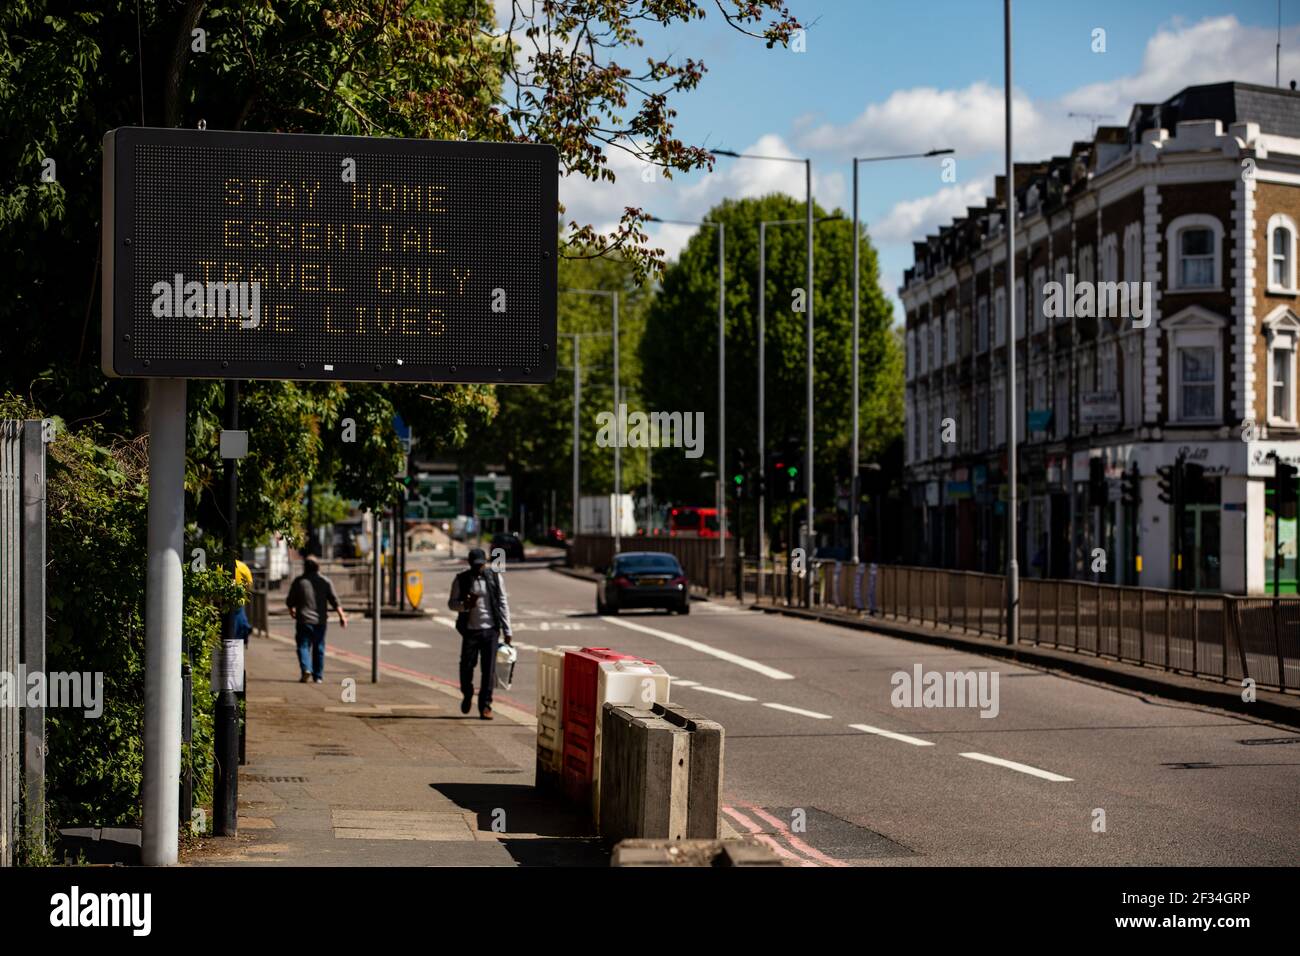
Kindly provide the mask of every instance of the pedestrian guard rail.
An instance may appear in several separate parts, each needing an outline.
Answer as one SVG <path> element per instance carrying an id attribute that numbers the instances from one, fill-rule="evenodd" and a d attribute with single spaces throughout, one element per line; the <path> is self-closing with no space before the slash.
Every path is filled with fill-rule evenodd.
<path id="1" fill-rule="evenodd" d="M 1233 683 L 1250 678 L 1258 687 L 1300 693 L 1300 597 L 1245 596 L 1125 586 L 1074 580 L 1022 578 L 1020 582 L 1020 642 Z M 860 617 L 915 623 L 1001 641 L 1006 639 L 1005 576 L 969 571 L 823 560 L 789 563 L 778 555 L 759 568 L 757 560 L 746 560 L 743 589 L 765 605 L 841 611 Z M 735 593 L 735 546 L 725 564 L 717 557 L 717 539 L 649 538 L 624 538 L 622 550 L 656 550 L 675 553 L 693 584 L 710 594 Z M 572 542 L 570 564 L 595 567 L 609 564 L 614 553 L 612 538 L 581 536 Z"/>

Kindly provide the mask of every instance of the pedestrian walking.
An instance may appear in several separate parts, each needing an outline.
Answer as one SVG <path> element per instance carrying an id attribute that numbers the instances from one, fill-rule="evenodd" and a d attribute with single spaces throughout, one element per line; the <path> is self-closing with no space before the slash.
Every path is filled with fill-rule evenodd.
<path id="1" fill-rule="evenodd" d="M 319 561 L 308 555 L 304 560 L 304 572 L 293 580 L 286 599 L 286 603 L 296 623 L 295 635 L 301 671 L 300 682 L 322 683 L 323 679 L 327 617 L 330 609 L 337 612 L 341 628 L 347 628 L 347 618 L 329 578 L 319 573 Z"/>
<path id="2" fill-rule="evenodd" d="M 506 591 L 501 576 L 488 567 L 485 552 L 480 548 L 472 548 L 468 555 L 469 568 L 456 575 L 453 580 L 448 608 L 457 612 L 456 630 L 463 636 L 459 669 L 462 694 L 461 713 L 469 714 L 473 699 L 475 662 L 480 664 L 479 710 L 481 719 L 489 720 L 493 718 L 491 705 L 499 634 L 508 646 L 513 641 Z"/>

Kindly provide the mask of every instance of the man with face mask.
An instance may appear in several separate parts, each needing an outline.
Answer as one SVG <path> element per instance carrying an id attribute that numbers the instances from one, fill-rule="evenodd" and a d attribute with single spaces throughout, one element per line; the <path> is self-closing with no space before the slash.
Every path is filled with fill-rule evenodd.
<path id="1" fill-rule="evenodd" d="M 461 713 L 468 714 L 472 705 L 474 667 L 477 659 L 481 669 L 479 696 L 479 711 L 482 719 L 493 719 L 491 704 L 499 633 L 507 644 L 513 643 L 506 592 L 501 577 L 488 567 L 485 552 L 480 548 L 473 548 L 468 555 L 469 568 L 454 577 L 448 608 L 457 612 L 456 629 L 463 636 L 459 670 L 462 694 Z"/>

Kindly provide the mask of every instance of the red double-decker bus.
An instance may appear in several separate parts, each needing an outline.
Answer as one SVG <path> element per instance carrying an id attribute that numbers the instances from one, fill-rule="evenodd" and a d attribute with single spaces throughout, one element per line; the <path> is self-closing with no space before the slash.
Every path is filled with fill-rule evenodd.
<path id="1" fill-rule="evenodd" d="M 672 508 L 669 517 L 669 533 L 671 537 L 696 538 L 717 538 L 719 534 L 719 522 L 717 509 L 712 507 L 681 506 Z"/>

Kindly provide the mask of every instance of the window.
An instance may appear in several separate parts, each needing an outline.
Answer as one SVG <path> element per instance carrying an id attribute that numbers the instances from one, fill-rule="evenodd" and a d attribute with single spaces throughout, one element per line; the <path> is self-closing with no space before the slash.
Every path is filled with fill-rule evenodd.
<path id="1" fill-rule="evenodd" d="M 1199 306 L 1191 306 L 1161 322 L 1169 341 L 1167 379 L 1171 383 L 1169 412 L 1174 421 L 1186 423 L 1214 422 L 1221 420 L 1223 404 L 1222 331 L 1227 325 L 1227 319 Z"/>
<path id="2" fill-rule="evenodd" d="M 937 457 L 940 450 L 942 421 L 941 408 L 938 398 L 931 400 L 930 417 L 930 457 Z"/>
<path id="3" fill-rule="evenodd" d="M 1215 350 L 1209 346 L 1183 347 L 1177 351 L 1180 373 L 1180 417 L 1185 420 L 1211 419 L 1215 417 L 1215 391 L 1216 371 Z"/>
<path id="4" fill-rule="evenodd" d="M 1026 306 L 1025 299 L 1025 283 L 1023 278 L 1016 280 L 1014 300 L 1016 339 L 1023 339 L 1025 335 Z"/>
<path id="5" fill-rule="evenodd" d="M 935 368 L 940 368 L 944 365 L 945 361 L 943 346 L 943 325 L 940 318 L 936 317 L 933 323 L 933 364 Z M 951 355 L 949 355 L 947 360 L 951 361 Z"/>
<path id="6" fill-rule="evenodd" d="M 914 461 L 925 459 L 923 441 L 925 412 L 923 403 L 914 403 L 912 407 L 913 418 L 912 441 L 912 457 Z"/>
<path id="7" fill-rule="evenodd" d="M 957 322 L 956 313 L 950 310 L 947 314 L 946 322 L 947 326 L 947 354 L 949 363 L 955 362 L 957 358 L 958 327 Z"/>
<path id="8" fill-rule="evenodd" d="M 1269 351 L 1267 416 L 1269 424 L 1296 425 L 1296 362 L 1297 342 L 1300 338 L 1300 320 L 1293 311 L 1285 307 L 1276 311 L 1263 323 Z"/>
<path id="9" fill-rule="evenodd" d="M 1283 214 L 1275 214 L 1269 219 L 1267 232 L 1268 264 L 1268 290 L 1272 291 L 1292 293 L 1296 292 L 1296 224 L 1290 217 Z"/>
<path id="10" fill-rule="evenodd" d="M 1101 246 L 1101 280 L 1107 282 L 1119 281 L 1118 239 L 1116 235 L 1112 233 L 1104 237 Z"/>
<path id="11" fill-rule="evenodd" d="M 1207 228 L 1188 228 L 1179 233 L 1178 244 L 1179 268 L 1179 286 L 1183 288 L 1206 287 L 1213 285 L 1214 254 L 1213 249 L 1213 233 Z"/>
<path id="12" fill-rule="evenodd" d="M 994 344 L 996 348 L 1006 344 L 1006 288 L 999 288 L 995 290 L 994 303 Z"/>
<path id="13" fill-rule="evenodd" d="M 944 458 L 951 458 L 957 454 L 957 441 L 945 441 L 943 452 Z M 944 394 L 944 408 L 953 408 L 953 389 L 948 389 Z"/>
<path id="14" fill-rule="evenodd" d="M 976 352 L 981 354 L 987 351 L 989 339 L 988 332 L 988 298 L 980 298 L 977 303 L 977 329 Z"/>
<path id="15" fill-rule="evenodd" d="M 1123 375 L 1124 379 L 1123 394 L 1123 422 L 1126 427 L 1135 427 L 1140 423 L 1142 416 L 1142 399 L 1143 377 L 1141 357 L 1141 334 L 1133 334 L 1125 338 L 1123 356 L 1124 364 Z"/>
<path id="16" fill-rule="evenodd" d="M 1118 360 L 1116 343 L 1113 339 L 1101 342 L 1098 346 L 1099 359 L 1097 369 L 1098 382 L 1096 390 L 1106 392 L 1115 392 L 1118 387 Z"/>
<path id="17" fill-rule="evenodd" d="M 1270 350 L 1271 358 L 1269 383 L 1270 387 L 1270 420 L 1294 422 L 1293 386 L 1295 358 L 1294 337 L 1285 336 L 1275 341 Z"/>
<path id="18" fill-rule="evenodd" d="M 1033 319 L 1032 328 L 1036 332 L 1042 329 L 1045 323 L 1044 304 L 1043 300 L 1046 277 L 1044 268 L 1040 268 L 1034 271 L 1032 284 L 1033 296 Z"/>
<path id="19" fill-rule="evenodd" d="M 1076 277 L 1077 281 L 1084 281 L 1091 282 L 1095 281 L 1094 254 L 1092 246 L 1086 246 L 1079 251 L 1077 264 L 1078 274 Z"/>
<path id="20" fill-rule="evenodd" d="M 1052 279 L 1061 285 L 1063 295 L 1069 271 L 1069 260 L 1065 257 L 1059 257 L 1056 261 Z M 1068 321 L 1067 309 L 1062 309 L 1060 314 L 1057 318 L 1058 322 Z M 1040 301 L 1040 309 L 1043 309 L 1041 302 L 1044 296 L 1041 286 L 1039 293 Z M 1043 320 L 1046 318 L 1044 309 Z"/>
<path id="21" fill-rule="evenodd" d="M 984 451 L 988 446 L 988 395 L 986 390 L 980 390 L 977 399 L 977 436 L 976 451 Z"/>
<path id="22" fill-rule="evenodd" d="M 1061 439 L 1067 437 L 1070 425 L 1070 378 L 1068 365 L 1062 364 L 1058 367 L 1056 387 L 1056 396 L 1054 406 L 1054 438 Z"/>
<path id="23" fill-rule="evenodd" d="M 907 331 L 907 341 L 905 355 L 905 369 L 906 379 L 910 381 L 915 376 L 916 346 L 916 340 L 915 329 Z"/>
<path id="24" fill-rule="evenodd" d="M 1026 399 L 1027 383 L 1026 375 L 1017 375 L 1016 389 L 1017 393 L 1016 428 L 1015 436 L 1017 440 L 1022 439 L 1027 433 Z"/>
<path id="25" fill-rule="evenodd" d="M 1176 218 L 1167 228 L 1166 237 L 1169 253 L 1169 269 L 1168 282 L 1170 289 L 1176 291 L 1220 288 L 1222 283 L 1220 257 L 1223 229 L 1222 223 L 1215 217 L 1203 214 L 1192 214 Z"/>
<path id="26" fill-rule="evenodd" d="M 995 446 L 1003 446 L 1006 441 L 1006 386 L 1004 377 L 995 382 L 994 391 L 995 418 L 994 423 L 994 440 Z"/>
<path id="27" fill-rule="evenodd" d="M 1127 282 L 1142 281 L 1142 231 L 1140 223 L 1132 223 L 1125 229 L 1124 238 L 1124 245 L 1123 280 Z"/>
<path id="28" fill-rule="evenodd" d="M 929 367 L 928 362 L 928 354 L 929 338 L 928 329 L 923 325 L 920 330 L 919 341 L 920 341 L 919 362 L 917 371 L 919 375 L 924 376 L 927 372 Z"/>

